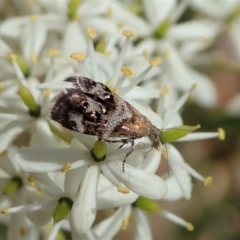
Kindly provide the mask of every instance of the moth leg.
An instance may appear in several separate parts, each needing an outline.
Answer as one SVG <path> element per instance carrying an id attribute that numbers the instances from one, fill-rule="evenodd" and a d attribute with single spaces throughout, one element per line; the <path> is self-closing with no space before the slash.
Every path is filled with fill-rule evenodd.
<path id="1" fill-rule="evenodd" d="M 131 149 L 126 155 L 122 163 L 122 168 L 124 174 L 125 171 L 125 164 L 127 157 L 131 155 L 131 154 L 134 150 L 135 148 L 134 139 L 128 139 L 128 142 L 131 142 Z M 121 147 L 125 144 L 127 143 L 124 143 Z"/>
<path id="2" fill-rule="evenodd" d="M 132 140 L 129 141 L 129 139 L 113 140 L 108 140 L 104 139 L 104 141 L 111 143 L 122 143 L 122 145 L 117 149 L 121 148 L 126 144 Z"/>

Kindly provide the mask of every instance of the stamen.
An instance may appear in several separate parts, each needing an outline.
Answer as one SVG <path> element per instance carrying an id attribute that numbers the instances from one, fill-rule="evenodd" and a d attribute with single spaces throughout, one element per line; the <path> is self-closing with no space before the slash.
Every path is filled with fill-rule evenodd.
<path id="1" fill-rule="evenodd" d="M 194 229 L 194 228 L 193 224 L 189 222 L 186 227 L 187 230 L 189 231 L 193 231 Z"/>
<path id="2" fill-rule="evenodd" d="M 153 59 L 149 62 L 151 66 L 158 66 L 161 62 L 161 57 L 158 57 Z"/>
<path id="3" fill-rule="evenodd" d="M 0 90 L 1 92 L 4 88 L 4 87 L 3 83 L 0 83 Z"/>
<path id="4" fill-rule="evenodd" d="M 50 89 L 47 89 L 43 91 L 42 90 L 42 95 L 45 97 L 49 96 L 52 92 L 53 94 L 53 90 L 49 88 Z"/>
<path id="5" fill-rule="evenodd" d="M 30 8 L 31 7 L 35 4 L 35 0 L 27 0 L 27 4 Z"/>
<path id="6" fill-rule="evenodd" d="M 161 58 L 159 57 L 157 58 L 156 58 L 150 61 L 150 65 L 141 73 L 140 73 L 138 77 L 137 77 L 127 86 L 121 89 L 120 90 L 121 95 L 124 95 L 140 83 L 145 77 L 148 73 L 153 67 L 154 66 L 156 66 L 160 64 L 161 60 Z"/>
<path id="7" fill-rule="evenodd" d="M 30 54 L 31 63 L 35 64 L 39 61 L 38 60 L 37 56 L 33 53 Z"/>
<path id="8" fill-rule="evenodd" d="M 121 186 L 119 186 L 117 190 L 119 191 L 117 192 L 122 192 L 120 193 L 126 194 L 130 193 L 130 190 L 128 188 Z"/>
<path id="9" fill-rule="evenodd" d="M 10 61 L 16 61 L 17 57 L 15 54 L 11 53 L 10 52 L 9 57 Z"/>
<path id="10" fill-rule="evenodd" d="M 74 53 L 70 55 L 71 58 L 77 61 L 84 61 L 86 56 L 84 55 L 86 54 L 78 53 Z"/>
<path id="11" fill-rule="evenodd" d="M 121 70 L 123 73 L 124 74 L 127 76 L 134 76 L 134 72 L 129 68 L 124 66 L 122 66 Z"/>
<path id="12" fill-rule="evenodd" d="M 124 218 L 123 220 L 121 229 L 125 231 L 126 230 L 129 223 L 129 218 L 127 217 L 128 218 Z"/>
<path id="13" fill-rule="evenodd" d="M 212 184 L 212 180 L 213 180 L 211 176 L 207 177 L 206 177 L 204 181 L 204 187 L 208 187 Z"/>
<path id="14" fill-rule="evenodd" d="M 69 162 L 67 163 L 62 167 L 61 171 L 62 173 L 66 173 L 71 167 L 71 164 Z"/>
<path id="15" fill-rule="evenodd" d="M 160 210 L 159 215 L 160 215 L 173 222 L 181 226 L 186 227 L 186 228 L 188 231 L 192 231 L 194 230 L 194 226 L 190 223 L 185 221 L 185 220 L 174 214 L 165 210 L 161 211 Z"/>
<path id="16" fill-rule="evenodd" d="M 108 7 L 106 11 L 105 15 L 107 18 L 111 18 L 113 15 L 113 11 L 111 7 Z"/>
<path id="17" fill-rule="evenodd" d="M 43 191 L 42 190 L 42 189 L 38 187 L 37 189 L 36 187 L 36 193 L 37 195 L 41 195 Z"/>
<path id="18" fill-rule="evenodd" d="M 134 31 L 130 30 L 131 29 L 127 29 L 123 31 L 122 34 L 128 38 L 134 37 L 135 35 Z"/>
<path id="19" fill-rule="evenodd" d="M 95 31 L 91 28 L 87 28 L 86 30 L 87 30 L 88 37 L 92 39 L 95 39 L 96 37 L 97 36 Z"/>
<path id="20" fill-rule="evenodd" d="M 36 184 L 35 180 L 32 176 L 28 176 L 27 179 L 27 180 L 30 184 L 31 186 L 35 186 Z"/>
<path id="21" fill-rule="evenodd" d="M 22 236 L 26 235 L 27 234 L 27 230 L 24 228 L 20 228 L 20 231 L 19 231 Z"/>
<path id="22" fill-rule="evenodd" d="M 2 209 L 1 212 L 1 214 L 7 214 L 8 213 L 8 209 L 6 208 L 7 209 Z"/>
<path id="23" fill-rule="evenodd" d="M 169 90 L 167 86 L 165 86 L 161 89 L 160 94 L 161 99 L 162 98 L 165 97 L 165 96 Z"/>
<path id="24" fill-rule="evenodd" d="M 118 28 L 121 29 L 125 26 L 124 25 L 122 22 L 118 22 L 117 25 Z"/>
<path id="25" fill-rule="evenodd" d="M 117 62 L 116 62 L 114 74 L 112 80 L 114 86 L 116 84 L 119 73 L 119 71 L 122 65 L 123 65 L 123 61 L 125 57 L 128 47 L 130 43 L 130 37 L 127 37 L 120 52 Z M 131 35 L 132 30 L 124 30 L 123 33 L 123 35 Z"/>
<path id="26" fill-rule="evenodd" d="M 146 49 L 144 49 L 142 54 L 144 57 L 148 57 L 149 53 L 150 52 Z"/>
<path id="27" fill-rule="evenodd" d="M 185 103 L 193 91 L 197 86 L 196 84 L 193 84 L 191 88 L 182 95 L 183 96 L 179 98 L 177 102 L 171 110 L 172 111 L 169 111 L 167 115 L 163 121 L 163 126 L 165 126 L 175 115 Z"/>
<path id="28" fill-rule="evenodd" d="M 123 84 L 127 76 L 134 76 L 134 72 L 129 68 L 124 66 L 122 66 L 121 71 L 122 71 L 124 75 L 119 79 L 118 80 L 114 88 L 114 89 L 118 90 L 117 89 L 121 88 L 121 87 Z"/>
<path id="29" fill-rule="evenodd" d="M 59 50 L 57 49 L 49 49 L 48 51 L 48 55 L 51 57 L 55 57 L 59 55 Z"/>
<path id="30" fill-rule="evenodd" d="M 225 133 L 224 129 L 220 128 L 218 128 L 219 140 L 223 141 L 224 139 L 225 141 Z"/>
<path id="31" fill-rule="evenodd" d="M 2 214 L 13 213 L 27 212 L 34 211 L 42 209 L 43 205 L 44 204 L 36 203 L 30 203 L 32 204 L 18 206 L 6 209 L 2 209 L 1 212 Z M 46 204 L 43 206 L 47 206 L 52 203 L 50 202 Z"/>
<path id="32" fill-rule="evenodd" d="M 96 60 L 94 48 L 93 41 L 92 41 L 96 36 L 96 32 L 91 28 L 87 28 L 87 33 L 89 37 L 87 44 L 88 44 L 88 48 L 91 62 L 93 70 L 93 76 L 96 81 L 100 81 L 98 70 L 98 68 Z"/>
<path id="33" fill-rule="evenodd" d="M 35 14 L 31 14 L 33 15 L 30 15 L 30 18 L 31 22 L 36 22 L 38 18 L 39 17 Z"/>

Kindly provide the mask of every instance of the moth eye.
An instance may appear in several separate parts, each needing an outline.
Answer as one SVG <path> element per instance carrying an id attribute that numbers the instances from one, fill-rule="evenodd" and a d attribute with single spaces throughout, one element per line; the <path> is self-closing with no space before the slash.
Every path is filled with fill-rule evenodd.
<path id="1" fill-rule="evenodd" d="M 86 101 L 82 101 L 82 103 L 81 104 L 84 109 L 86 109 L 89 105 L 90 104 Z"/>
<path id="2" fill-rule="evenodd" d="M 112 103 L 113 100 L 113 98 L 112 94 L 104 93 L 104 96 L 103 96 L 105 100 L 111 101 Z"/>

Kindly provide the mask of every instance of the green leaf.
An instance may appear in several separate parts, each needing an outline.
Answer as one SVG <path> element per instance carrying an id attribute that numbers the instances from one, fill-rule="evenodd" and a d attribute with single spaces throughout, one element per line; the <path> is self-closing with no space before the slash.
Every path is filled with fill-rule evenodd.
<path id="1" fill-rule="evenodd" d="M 164 130 L 160 133 L 160 139 L 165 143 L 172 142 L 177 140 L 183 137 L 184 137 L 190 133 L 191 133 L 196 130 L 200 128 L 200 125 L 195 126 L 181 125 L 183 126 L 179 126 L 172 128 Z"/>

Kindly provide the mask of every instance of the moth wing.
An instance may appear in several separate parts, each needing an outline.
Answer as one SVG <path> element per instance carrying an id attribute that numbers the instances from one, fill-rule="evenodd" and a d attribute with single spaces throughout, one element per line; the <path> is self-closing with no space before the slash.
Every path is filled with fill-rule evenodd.
<path id="1" fill-rule="evenodd" d="M 110 111 L 114 111 L 114 106 L 108 104 L 108 101 L 104 101 L 100 99 L 97 95 L 89 94 L 85 93 L 79 89 L 74 88 L 70 88 L 65 92 L 61 92 L 56 98 L 56 100 L 52 108 L 50 118 L 60 123 L 64 127 L 70 130 L 79 132 L 91 135 L 102 136 L 105 132 L 104 126 L 106 126 L 108 120 L 107 115 Z"/>

